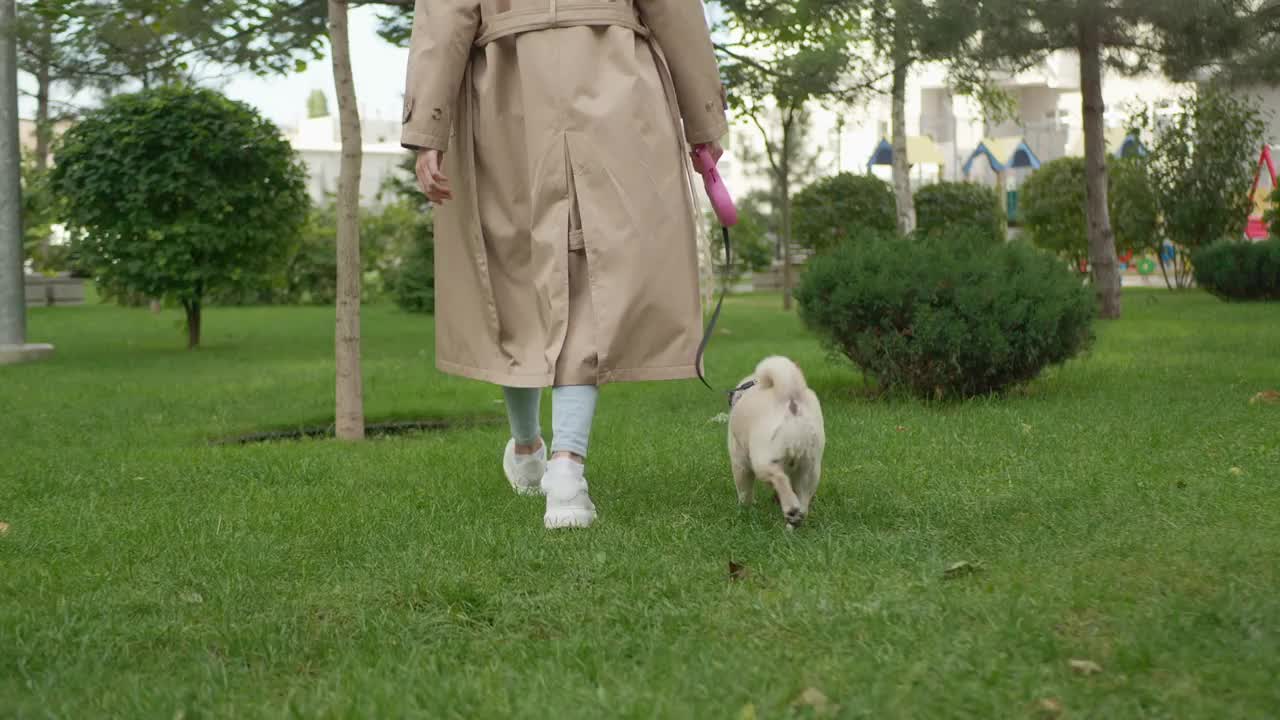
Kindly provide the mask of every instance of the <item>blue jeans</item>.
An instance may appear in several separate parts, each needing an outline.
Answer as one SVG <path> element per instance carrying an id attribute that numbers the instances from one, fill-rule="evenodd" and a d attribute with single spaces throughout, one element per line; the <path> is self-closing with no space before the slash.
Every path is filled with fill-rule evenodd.
<path id="1" fill-rule="evenodd" d="M 553 439 L 550 452 L 568 452 L 586 458 L 590 432 L 595 412 L 599 392 L 597 386 L 583 385 L 555 387 L 552 392 L 553 412 Z M 540 436 L 540 401 L 542 393 L 541 389 L 504 388 L 504 392 L 512 436 L 518 444 L 527 445 L 534 444 Z"/>

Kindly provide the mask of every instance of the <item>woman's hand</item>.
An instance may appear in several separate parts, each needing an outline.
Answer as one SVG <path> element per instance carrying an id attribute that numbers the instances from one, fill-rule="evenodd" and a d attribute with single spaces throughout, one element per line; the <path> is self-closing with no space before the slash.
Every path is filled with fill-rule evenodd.
<path id="1" fill-rule="evenodd" d="M 418 151 L 416 166 L 416 174 L 420 187 L 429 200 L 434 204 L 440 205 L 453 198 L 449 178 L 442 172 L 443 154 L 440 150 L 427 149 Z"/>
<path id="2" fill-rule="evenodd" d="M 697 150 L 705 148 L 709 153 L 716 164 L 724 154 L 724 150 L 718 141 L 714 142 L 696 145 L 692 154 L 694 169 L 701 174 L 705 174 L 710 168 L 703 168 L 698 156 Z"/>

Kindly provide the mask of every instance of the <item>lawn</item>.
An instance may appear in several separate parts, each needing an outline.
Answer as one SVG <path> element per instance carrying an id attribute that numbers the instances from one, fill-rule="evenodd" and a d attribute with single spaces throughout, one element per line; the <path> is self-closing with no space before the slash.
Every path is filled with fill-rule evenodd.
<path id="1" fill-rule="evenodd" d="M 828 436 L 826 475 L 807 525 L 789 534 L 766 493 L 749 511 L 737 509 L 724 448 L 723 398 L 692 382 L 605 388 L 588 471 L 601 519 L 591 531 L 548 533 L 541 528 L 541 501 L 512 495 L 498 467 L 505 434 L 497 390 L 434 372 L 429 321 L 381 306 L 365 309 L 365 397 L 369 419 L 448 418 L 456 428 L 345 445 L 325 440 L 218 446 L 211 439 L 327 421 L 332 411 L 332 313 L 328 308 L 210 310 L 204 350 L 184 352 L 176 314 L 98 306 L 35 310 L 30 319 L 31 339 L 58 346 L 53 362 L 0 369 L 0 582 L 0 717 L 388 717 L 941 718 L 1098 718 L 1269 718 L 1280 708 L 1280 406 L 1248 404 L 1255 392 L 1280 387 L 1280 305 L 1226 305 L 1200 293 L 1128 292 L 1124 320 L 1101 326 L 1095 350 L 1006 398 L 942 405 L 870 399 L 856 371 L 832 361 L 772 296 L 732 301 L 707 362 L 716 385 L 730 387 L 765 353 L 786 353 L 802 363 L 824 402 Z"/>

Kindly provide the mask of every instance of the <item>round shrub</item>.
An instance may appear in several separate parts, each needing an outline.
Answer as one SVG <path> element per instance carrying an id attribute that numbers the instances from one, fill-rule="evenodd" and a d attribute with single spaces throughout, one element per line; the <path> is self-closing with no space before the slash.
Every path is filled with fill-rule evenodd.
<path id="1" fill-rule="evenodd" d="M 844 245 L 829 255 L 813 259 L 797 293 L 802 320 L 833 349 L 845 355 L 884 390 L 900 389 L 926 398 L 962 398 L 992 393 L 1035 378 L 1044 368 L 1067 361 L 1091 345 L 1094 308 L 1091 294 L 1058 259 L 1022 243 L 981 246 L 958 242 L 945 236 L 921 237 L 905 240 L 883 235 Z"/>
<path id="2" fill-rule="evenodd" d="M 917 231 L 925 235 L 945 234 L 959 228 L 969 229 L 976 235 L 988 238 L 993 243 L 1005 241 L 1004 217 L 995 190 L 981 184 L 966 182 L 941 182 L 920 188 L 913 197 L 917 214 Z"/>
<path id="3" fill-rule="evenodd" d="M 1192 261 L 1196 282 L 1202 288 L 1224 300 L 1241 301 L 1257 300 L 1268 301 L 1280 300 L 1280 240 L 1275 238 L 1262 242 L 1222 241 L 1194 251 Z"/>
<path id="4" fill-rule="evenodd" d="M 819 253 L 826 252 L 842 244 L 847 238 L 859 236 L 868 232 L 894 232 L 897 226 L 895 197 L 891 185 L 874 176 L 843 173 L 816 181 L 794 196 L 792 204 L 792 227 L 795 240 Z"/>
<path id="5" fill-rule="evenodd" d="M 1116 238 L 1117 249 L 1121 252 L 1132 251 L 1139 253 L 1158 251 L 1161 244 L 1159 229 L 1160 217 L 1155 192 L 1142 159 L 1138 158 L 1108 159 L 1108 203 L 1113 230 Z"/>
<path id="6" fill-rule="evenodd" d="M 1068 157 L 1046 163 L 1021 186 L 1020 203 L 1023 224 L 1034 244 L 1065 257 L 1078 267 L 1089 258 L 1086 210 L 1086 171 L 1084 158 Z M 1158 245 L 1158 215 L 1154 192 L 1139 159 L 1108 159 L 1108 201 L 1117 250 L 1122 253 L 1131 250 L 1138 253 L 1154 250 Z"/>
<path id="7" fill-rule="evenodd" d="M 164 298 L 185 308 L 189 348 L 199 345 L 201 310 L 208 297 L 262 284 L 262 278 L 279 270 L 308 213 L 304 167 L 277 127 L 248 106 L 210 90 L 168 86 L 112 98 L 70 128 L 60 142 L 50 180 L 76 236 L 78 261 L 91 270 L 99 286 L 110 296 Z"/>

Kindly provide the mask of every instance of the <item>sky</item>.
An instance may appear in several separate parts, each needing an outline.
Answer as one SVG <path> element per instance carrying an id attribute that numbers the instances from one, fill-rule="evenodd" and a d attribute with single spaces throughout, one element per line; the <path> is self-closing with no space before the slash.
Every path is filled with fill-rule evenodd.
<path id="1" fill-rule="evenodd" d="M 385 43 L 377 34 L 377 8 L 364 7 L 351 10 L 350 29 L 352 58 L 357 96 L 364 115 L 372 119 L 399 120 L 403 97 L 408 51 Z M 330 110 L 336 111 L 331 61 L 327 56 L 322 60 L 311 62 L 304 72 L 281 76 L 259 77 L 246 73 L 202 83 L 220 90 L 232 98 L 246 102 L 258 108 L 264 115 L 283 127 L 293 127 L 306 115 L 306 100 L 313 90 L 322 90 L 328 98 Z M 35 104 L 32 98 L 23 96 L 20 111 L 22 118 L 32 118 L 35 114 Z M 32 77 L 22 77 L 20 83 L 24 90 L 35 91 Z M 88 98 L 76 98 L 82 105 Z"/>
<path id="2" fill-rule="evenodd" d="M 399 120 L 402 107 L 408 51 L 385 42 L 377 34 L 377 7 L 352 8 L 350 19 L 350 41 L 356 93 L 363 115 L 373 119 Z M 279 125 L 295 126 L 305 115 L 307 97 L 316 89 L 322 90 L 328 99 L 331 111 L 336 111 L 331 60 L 327 55 L 323 60 L 310 63 L 306 71 L 299 74 L 261 78 L 246 74 L 237 76 L 219 89 L 231 97 L 250 103 Z"/>

